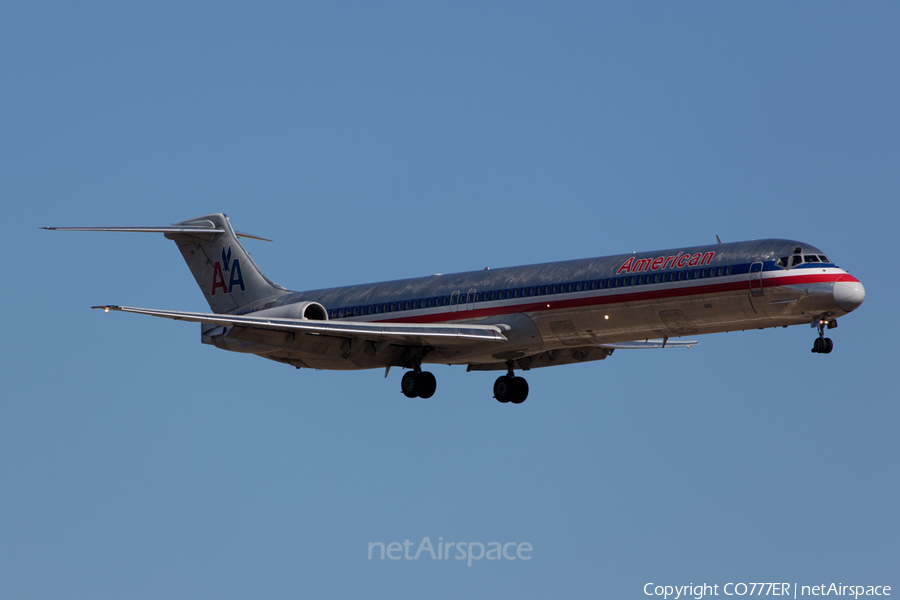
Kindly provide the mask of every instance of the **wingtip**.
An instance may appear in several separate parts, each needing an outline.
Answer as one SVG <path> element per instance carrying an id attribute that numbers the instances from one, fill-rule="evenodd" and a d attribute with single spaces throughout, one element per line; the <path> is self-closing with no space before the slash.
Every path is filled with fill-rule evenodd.
<path id="1" fill-rule="evenodd" d="M 100 305 L 96 306 L 92 306 L 91 309 L 99 309 L 104 310 L 105 313 L 109 313 L 111 309 L 112 310 L 119 310 L 119 307 L 116 305 Z"/>

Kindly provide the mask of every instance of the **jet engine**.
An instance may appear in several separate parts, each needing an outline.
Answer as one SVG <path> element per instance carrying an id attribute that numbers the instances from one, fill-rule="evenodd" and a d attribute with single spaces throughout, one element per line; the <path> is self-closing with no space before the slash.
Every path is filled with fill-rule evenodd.
<path id="1" fill-rule="evenodd" d="M 256 318 L 274 318 L 289 319 L 312 320 L 328 320 L 328 313 L 324 306 L 317 302 L 309 301 L 304 302 L 293 303 L 248 313 L 247 315 Z"/>

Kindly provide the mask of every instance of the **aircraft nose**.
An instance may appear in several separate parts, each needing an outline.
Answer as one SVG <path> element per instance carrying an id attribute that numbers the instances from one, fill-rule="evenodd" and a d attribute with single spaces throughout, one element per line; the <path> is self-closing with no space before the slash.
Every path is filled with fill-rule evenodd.
<path id="1" fill-rule="evenodd" d="M 834 284 L 833 294 L 836 304 L 842 309 L 848 312 L 852 311 L 859 307 L 863 302 L 865 298 L 865 290 L 862 284 L 857 281 L 839 281 Z"/>

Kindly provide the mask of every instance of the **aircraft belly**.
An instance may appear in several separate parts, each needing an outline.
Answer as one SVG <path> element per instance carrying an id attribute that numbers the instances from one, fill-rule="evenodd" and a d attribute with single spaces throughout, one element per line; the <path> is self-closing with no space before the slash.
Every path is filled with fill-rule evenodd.
<path id="1" fill-rule="evenodd" d="M 664 337 L 673 337 L 777 326 L 785 323 L 786 317 L 792 323 L 800 322 L 793 311 L 770 316 L 769 295 L 765 296 L 766 307 L 761 296 L 754 298 L 755 313 L 748 303 L 749 290 L 650 301 L 628 302 L 581 310 L 551 311 L 529 314 L 544 339 L 544 349 L 577 347 Z"/>

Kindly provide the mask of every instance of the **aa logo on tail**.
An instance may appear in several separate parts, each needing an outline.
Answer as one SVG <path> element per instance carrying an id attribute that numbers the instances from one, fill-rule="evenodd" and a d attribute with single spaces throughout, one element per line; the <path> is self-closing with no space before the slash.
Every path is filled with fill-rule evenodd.
<path id="1" fill-rule="evenodd" d="M 240 286 L 240 291 L 245 291 L 239 259 L 235 258 L 232 263 L 231 256 L 231 247 L 229 246 L 226 251 L 223 247 L 222 254 L 222 261 L 215 261 L 214 268 L 212 290 L 211 295 L 215 295 L 217 290 L 221 288 L 226 293 L 234 292 L 235 286 Z M 225 273 L 230 273 L 230 278 L 226 284 Z"/>

